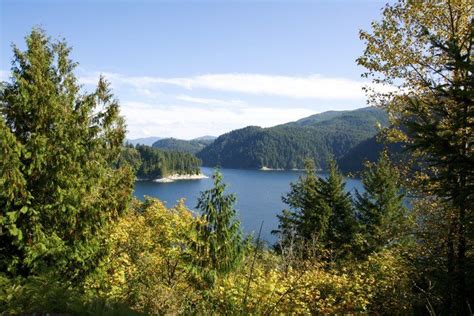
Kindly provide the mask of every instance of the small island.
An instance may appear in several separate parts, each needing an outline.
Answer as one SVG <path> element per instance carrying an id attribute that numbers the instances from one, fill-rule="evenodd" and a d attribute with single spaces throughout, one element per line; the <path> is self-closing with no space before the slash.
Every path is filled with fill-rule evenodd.
<path id="1" fill-rule="evenodd" d="M 122 148 L 121 156 L 119 161 L 119 165 L 128 165 L 134 170 L 137 181 L 152 181 L 164 183 L 171 182 L 178 180 L 193 180 L 207 178 L 200 170 L 201 160 L 189 153 L 173 151 L 166 151 L 146 145 L 138 145 L 134 146 L 129 144 Z"/>

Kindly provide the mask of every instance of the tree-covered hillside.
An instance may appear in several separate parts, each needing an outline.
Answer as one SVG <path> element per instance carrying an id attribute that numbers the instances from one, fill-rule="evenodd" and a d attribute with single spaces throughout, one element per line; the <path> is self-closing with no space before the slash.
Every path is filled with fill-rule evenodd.
<path id="1" fill-rule="evenodd" d="M 338 159 L 338 164 L 341 170 L 346 173 L 356 173 L 362 170 L 365 162 L 375 162 L 378 158 L 385 147 L 393 158 L 398 160 L 408 155 L 403 149 L 401 143 L 391 143 L 385 144 L 383 141 L 379 140 L 377 135 L 363 141 L 349 150 L 346 154 Z"/>
<path id="2" fill-rule="evenodd" d="M 167 151 L 175 151 L 184 152 L 188 153 L 195 154 L 200 151 L 205 147 L 213 142 L 215 140 L 212 138 L 203 137 L 205 138 L 198 138 L 190 140 L 185 140 L 173 138 L 167 138 L 161 139 L 153 143 L 153 147 L 161 149 Z"/>
<path id="3" fill-rule="evenodd" d="M 386 112 L 374 107 L 367 107 L 359 109 L 350 111 L 328 111 L 303 118 L 297 121 L 284 124 L 282 125 L 288 126 L 311 127 L 319 127 L 321 123 L 332 124 L 333 126 L 337 122 L 349 121 L 352 123 L 359 121 L 365 125 L 368 123 L 372 123 L 373 126 L 378 122 L 384 125 L 388 123 L 388 118 Z"/>
<path id="4" fill-rule="evenodd" d="M 159 149 L 144 145 L 140 145 L 134 146 L 130 145 L 123 148 L 120 161 L 120 164 L 126 164 L 131 165 L 136 172 L 136 176 L 140 179 L 147 179 L 151 180 L 175 174 L 188 174 L 190 175 L 199 174 L 200 170 L 201 161 L 193 155 L 188 153 L 159 150 Z"/>
<path id="5" fill-rule="evenodd" d="M 263 168 L 261 167 L 289 169 L 303 168 L 305 158 L 314 158 L 318 168 L 326 169 L 326 159 L 332 155 L 336 158 L 344 156 L 349 150 L 363 141 L 375 135 L 378 130 L 376 125 L 388 126 L 388 119 L 386 113 L 379 109 L 370 107 L 352 111 L 326 112 L 308 117 L 301 120 L 269 128 L 263 128 L 252 126 L 230 132 L 219 137 L 211 144 L 198 153 L 197 156 L 202 159 L 205 166 L 214 166 L 219 165 L 223 167 L 242 168 Z"/>

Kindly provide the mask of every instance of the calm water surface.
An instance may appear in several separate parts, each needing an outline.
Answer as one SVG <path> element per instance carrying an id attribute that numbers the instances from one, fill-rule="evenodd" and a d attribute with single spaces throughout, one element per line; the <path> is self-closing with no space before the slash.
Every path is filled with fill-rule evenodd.
<path id="1" fill-rule="evenodd" d="M 261 238 L 270 243 L 274 243 L 276 239 L 270 232 L 277 228 L 278 222 L 276 215 L 287 206 L 281 201 L 281 196 L 289 191 L 290 182 L 295 182 L 302 173 L 298 171 L 268 171 L 233 169 L 221 169 L 227 188 L 227 193 L 235 193 L 237 197 L 236 209 L 243 229 L 245 233 L 253 233 L 256 237 L 262 220 L 263 225 Z M 157 198 L 165 202 L 168 207 L 174 205 L 180 198 L 185 198 L 187 207 L 195 210 L 199 193 L 212 187 L 212 181 L 211 176 L 214 169 L 202 167 L 202 173 L 210 177 L 206 179 L 196 180 L 183 180 L 170 183 L 158 183 L 150 181 L 139 181 L 135 183 L 134 195 L 141 200 L 145 195 Z M 346 190 L 353 193 L 355 189 L 362 190 L 361 181 L 347 178 Z"/>

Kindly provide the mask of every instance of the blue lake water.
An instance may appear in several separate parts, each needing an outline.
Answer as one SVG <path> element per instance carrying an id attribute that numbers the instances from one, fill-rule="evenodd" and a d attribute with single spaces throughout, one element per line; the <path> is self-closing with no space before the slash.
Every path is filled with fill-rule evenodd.
<path id="1" fill-rule="evenodd" d="M 256 237 L 262 220 L 263 224 L 261 238 L 272 244 L 277 240 L 270 232 L 278 227 L 277 215 L 287 206 L 281 201 L 281 197 L 289 191 L 291 182 L 295 182 L 302 173 L 298 171 L 268 171 L 233 169 L 221 169 L 228 193 L 234 193 L 237 198 L 236 208 L 243 231 L 248 234 L 253 232 Z M 149 181 L 136 181 L 134 195 L 141 200 L 145 195 L 157 198 L 165 202 L 168 207 L 174 205 L 180 198 L 185 198 L 187 208 L 195 209 L 200 192 L 208 189 L 213 186 L 211 176 L 214 169 L 202 167 L 202 173 L 210 177 L 206 179 L 196 180 L 182 180 L 170 183 L 160 183 Z M 359 180 L 346 178 L 346 190 L 353 193 L 355 189 L 362 190 L 362 185 Z"/>

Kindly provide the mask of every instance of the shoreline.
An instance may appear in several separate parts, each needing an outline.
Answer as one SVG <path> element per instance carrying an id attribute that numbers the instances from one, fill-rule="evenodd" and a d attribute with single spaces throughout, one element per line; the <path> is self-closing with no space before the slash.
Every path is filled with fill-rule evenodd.
<path id="1" fill-rule="evenodd" d="M 276 168 L 271 168 L 264 166 L 256 170 L 265 171 L 303 171 L 306 169 L 291 168 L 293 169 Z"/>
<path id="2" fill-rule="evenodd" d="M 197 180 L 209 178 L 209 177 L 201 173 L 200 174 L 188 175 L 173 174 L 165 177 L 152 180 L 153 182 L 164 183 L 168 183 L 176 181 L 185 180 Z"/>
<path id="3" fill-rule="evenodd" d="M 257 170 L 264 171 L 285 171 L 285 169 L 279 168 L 269 168 L 265 166 L 263 166 L 259 169 Z"/>

